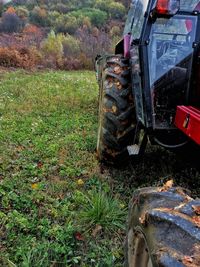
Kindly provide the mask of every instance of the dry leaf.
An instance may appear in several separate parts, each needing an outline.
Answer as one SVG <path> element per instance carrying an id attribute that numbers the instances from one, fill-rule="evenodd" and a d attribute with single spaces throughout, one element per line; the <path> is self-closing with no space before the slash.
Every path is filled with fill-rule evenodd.
<path id="1" fill-rule="evenodd" d="M 80 186 L 84 185 L 84 181 L 81 179 L 80 178 L 77 182 L 78 185 Z"/>
<path id="2" fill-rule="evenodd" d="M 164 186 L 164 187 L 171 188 L 172 187 L 174 182 L 173 182 L 172 178 L 171 180 L 167 181 Z"/>
<path id="3" fill-rule="evenodd" d="M 42 162 L 38 162 L 37 165 L 38 168 L 42 168 L 43 167 L 43 163 Z"/>
<path id="4" fill-rule="evenodd" d="M 192 206 L 192 207 L 194 211 L 197 215 L 200 215 L 200 206 Z"/>
<path id="5" fill-rule="evenodd" d="M 193 262 L 193 261 L 192 257 L 188 256 L 184 256 L 183 260 L 182 261 L 184 265 L 188 266 L 188 262 L 189 264 Z"/>
<path id="6" fill-rule="evenodd" d="M 120 206 L 121 209 L 124 209 L 125 207 L 125 205 L 121 203 Z"/>
<path id="7" fill-rule="evenodd" d="M 141 217 L 140 216 L 139 220 L 142 225 L 146 224 L 146 214 L 148 213 L 143 213 Z"/>
<path id="8" fill-rule="evenodd" d="M 164 184 L 164 185 L 160 190 L 161 192 L 166 191 L 173 187 L 174 181 L 173 183 L 173 179 L 172 179 L 168 181 Z"/>
<path id="9" fill-rule="evenodd" d="M 198 216 L 194 216 L 192 219 L 192 221 L 198 226 L 196 227 L 200 227 L 200 217 Z"/>
<path id="10" fill-rule="evenodd" d="M 80 241 L 84 241 L 84 238 L 80 232 L 76 232 L 75 235 L 76 240 Z"/>
<path id="11" fill-rule="evenodd" d="M 38 189 L 39 186 L 38 183 L 33 183 L 31 186 L 32 189 L 34 190 Z"/>
<path id="12" fill-rule="evenodd" d="M 98 233 L 102 230 L 102 226 L 97 224 L 95 228 L 92 232 L 92 236 L 95 237 L 96 237 Z"/>

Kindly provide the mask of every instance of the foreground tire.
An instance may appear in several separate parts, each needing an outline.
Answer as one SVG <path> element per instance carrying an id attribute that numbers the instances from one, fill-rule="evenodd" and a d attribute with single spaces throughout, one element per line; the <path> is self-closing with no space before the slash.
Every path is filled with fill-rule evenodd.
<path id="1" fill-rule="evenodd" d="M 172 188 L 165 192 L 165 189 L 153 188 L 144 188 L 136 191 L 130 203 L 129 210 L 129 214 L 127 234 L 125 250 L 125 267 L 181 267 L 185 266 L 190 267 L 196 267 L 200 266 L 200 200 L 194 200 L 187 195 L 181 188 Z"/>
<path id="2" fill-rule="evenodd" d="M 100 160 L 110 164 L 123 164 L 127 160 L 128 156 L 127 146 L 133 143 L 136 121 L 135 114 L 135 110 L 131 87 L 131 82 L 129 62 L 128 60 L 119 55 L 107 56 L 104 62 L 102 59 L 102 67 L 98 68 L 102 70 L 99 76 L 101 78 L 101 82 L 99 82 L 100 87 L 99 104 L 99 123 L 98 130 L 97 151 L 98 157 Z"/>

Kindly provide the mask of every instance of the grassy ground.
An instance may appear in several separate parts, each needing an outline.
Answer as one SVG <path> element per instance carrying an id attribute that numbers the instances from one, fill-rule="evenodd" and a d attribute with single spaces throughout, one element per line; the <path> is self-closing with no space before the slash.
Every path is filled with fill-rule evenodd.
<path id="1" fill-rule="evenodd" d="M 69 266 L 93 266 L 97 267 L 116 266 L 122 266 L 124 234 L 128 201 L 134 189 L 141 186 L 162 184 L 166 180 L 173 178 L 177 184 L 185 186 L 193 191 L 194 195 L 198 195 L 200 182 L 198 169 L 189 162 L 177 156 L 160 148 L 148 148 L 143 160 L 136 164 L 130 163 L 126 168 L 118 170 L 100 165 L 97 161 L 95 152 L 97 125 L 97 98 L 98 92 L 94 72 L 62 72 L 26 73 L 22 72 L 0 73 L 0 266 L 38 267 Z"/>

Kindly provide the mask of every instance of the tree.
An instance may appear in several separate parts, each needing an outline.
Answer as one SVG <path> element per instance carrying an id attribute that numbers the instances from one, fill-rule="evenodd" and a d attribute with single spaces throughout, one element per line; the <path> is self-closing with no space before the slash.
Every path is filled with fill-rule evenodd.
<path id="1" fill-rule="evenodd" d="M 106 22 L 108 17 L 106 12 L 103 11 L 95 8 L 86 8 L 71 12 L 71 15 L 75 16 L 78 19 L 85 17 L 88 17 L 93 25 L 94 26 L 99 27 L 103 26 Z"/>
<path id="2" fill-rule="evenodd" d="M 20 30 L 21 26 L 21 21 L 19 17 L 14 13 L 9 13 L 5 12 L 2 17 L 2 20 L 0 26 L 0 31 L 9 33 L 18 32 Z"/>
<path id="3" fill-rule="evenodd" d="M 56 19 L 55 24 L 55 28 L 56 32 L 74 34 L 78 28 L 79 26 L 78 22 L 75 16 L 71 16 L 67 14 L 65 15 L 61 15 Z"/>
<path id="4" fill-rule="evenodd" d="M 56 35 L 54 31 L 51 31 L 48 36 L 46 40 L 42 43 L 42 51 L 44 55 L 50 57 L 57 62 L 61 60 L 63 55 L 62 35 Z"/>
<path id="5" fill-rule="evenodd" d="M 36 6 L 32 11 L 30 15 L 30 20 L 32 23 L 43 27 L 48 26 L 49 22 L 47 15 L 48 15 L 46 10 L 41 8 L 38 6 Z"/>
<path id="6" fill-rule="evenodd" d="M 9 6 L 6 12 L 7 13 L 12 14 L 16 14 L 16 12 L 14 8 L 15 7 L 10 6 L 10 8 Z"/>
<path id="7" fill-rule="evenodd" d="M 123 19 L 126 13 L 126 9 L 123 4 L 122 4 L 118 2 L 111 2 L 108 7 L 111 17 L 117 19 Z"/>
<path id="8" fill-rule="evenodd" d="M 29 16 L 29 12 L 26 8 L 22 7 L 17 7 L 16 9 L 16 13 L 19 18 L 20 18 L 21 22 L 21 28 L 24 28 L 26 24 L 28 21 Z"/>

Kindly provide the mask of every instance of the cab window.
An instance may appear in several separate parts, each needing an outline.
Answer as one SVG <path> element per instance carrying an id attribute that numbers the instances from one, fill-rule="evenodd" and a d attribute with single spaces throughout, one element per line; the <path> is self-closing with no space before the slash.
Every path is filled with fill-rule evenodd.
<path id="1" fill-rule="evenodd" d="M 125 34 L 131 33 L 134 39 L 139 39 L 141 34 L 143 24 L 144 20 L 144 15 L 146 11 L 148 4 L 149 1 L 147 0 L 132 0 L 129 11 L 127 19 L 125 28 L 124 33 Z"/>
<path id="2" fill-rule="evenodd" d="M 186 11 L 192 11 L 197 9 L 198 11 L 200 7 L 200 1 L 198 0 L 186 0 L 188 1 L 184 0 L 181 0 L 180 3 L 180 9 Z"/>
<path id="3" fill-rule="evenodd" d="M 146 0 L 138 0 L 137 3 L 136 7 L 133 21 L 132 26 L 132 30 L 131 30 L 133 38 L 135 39 L 139 39 L 141 35 L 144 20 L 144 16 L 147 9 L 148 3 L 150 1 Z"/>

